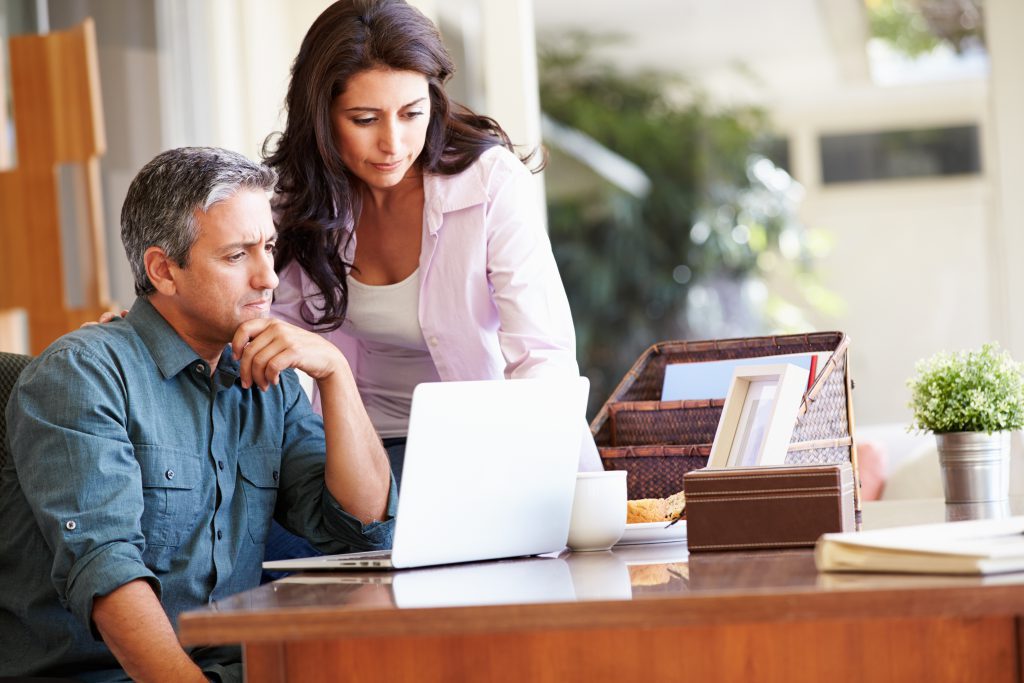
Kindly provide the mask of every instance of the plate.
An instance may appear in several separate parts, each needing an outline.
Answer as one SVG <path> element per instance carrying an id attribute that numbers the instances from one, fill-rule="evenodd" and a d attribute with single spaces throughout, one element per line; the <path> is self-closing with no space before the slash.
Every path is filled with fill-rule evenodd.
<path id="1" fill-rule="evenodd" d="M 666 543 L 681 542 L 686 540 L 687 532 L 686 520 L 682 520 L 669 527 L 667 522 L 656 522 L 627 524 L 623 536 L 616 545 L 627 545 L 657 543 Z"/>
<path id="2" fill-rule="evenodd" d="M 627 545 L 617 545 L 612 551 L 615 557 L 625 562 L 627 566 L 632 566 L 652 564 L 667 564 L 687 562 L 689 558 L 688 549 L 686 543 L 680 542 L 664 542 Z"/>

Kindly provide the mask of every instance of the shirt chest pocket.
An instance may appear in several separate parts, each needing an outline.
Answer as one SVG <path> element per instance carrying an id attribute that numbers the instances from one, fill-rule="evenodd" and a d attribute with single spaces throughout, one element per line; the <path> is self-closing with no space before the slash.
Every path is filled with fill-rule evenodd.
<path id="1" fill-rule="evenodd" d="M 280 476 L 280 449 L 271 447 L 249 449 L 239 452 L 238 463 L 246 509 L 249 534 L 253 543 L 261 544 L 265 543 L 276 502 Z"/>
<path id="2" fill-rule="evenodd" d="M 194 527 L 202 506 L 202 459 L 193 453 L 160 446 L 140 445 L 134 450 L 140 466 L 144 501 L 144 508 L 141 522 L 147 545 L 176 547 L 180 545 Z"/>

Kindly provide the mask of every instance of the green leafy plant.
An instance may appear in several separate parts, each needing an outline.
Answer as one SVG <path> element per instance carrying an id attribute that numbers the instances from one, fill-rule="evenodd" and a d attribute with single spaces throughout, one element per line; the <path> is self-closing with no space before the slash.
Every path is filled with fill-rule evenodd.
<path id="1" fill-rule="evenodd" d="M 963 351 L 956 353 L 939 353 L 916 364 L 916 376 L 907 381 L 913 395 L 909 407 L 914 411 L 912 428 L 939 434 L 954 432 L 994 432 L 1016 430 L 1024 427 L 1024 378 L 1022 374 L 1022 365 L 1012 360 L 1008 352 L 999 350 L 998 344 L 986 344 L 976 351 Z"/>
<path id="2" fill-rule="evenodd" d="M 714 106 L 699 89 L 676 75 L 657 71 L 629 72 L 597 56 L 597 48 L 613 39 L 583 34 L 560 34 L 555 41 L 540 41 L 540 90 L 542 107 L 547 117 L 581 132 L 639 167 L 651 182 L 648 194 L 636 197 L 609 185 L 573 195 L 548 194 L 548 220 L 554 251 L 573 311 L 581 369 L 592 381 L 591 411 L 596 410 L 642 351 L 657 340 L 734 337 L 809 329 L 803 309 L 822 311 L 835 304 L 812 270 L 816 256 L 827 247 L 799 222 L 796 211 L 803 188 L 763 153 L 773 138 L 765 112 L 753 106 Z M 786 295 L 769 281 L 792 283 Z M 547 175 L 558 173 L 553 162 Z"/>
<path id="3" fill-rule="evenodd" d="M 958 53 L 963 52 L 967 46 L 984 44 L 983 0 L 866 0 L 868 19 L 872 35 L 885 41 L 911 58 L 928 52 L 943 44 L 948 45 Z"/>

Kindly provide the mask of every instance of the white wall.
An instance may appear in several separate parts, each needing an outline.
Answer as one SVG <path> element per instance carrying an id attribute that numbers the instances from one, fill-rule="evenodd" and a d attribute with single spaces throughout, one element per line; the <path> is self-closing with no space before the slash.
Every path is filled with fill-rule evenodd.
<path id="1" fill-rule="evenodd" d="M 823 284 L 844 299 L 845 312 L 836 318 L 811 317 L 819 329 L 840 328 L 851 336 L 851 368 L 857 387 L 853 395 L 858 423 L 909 422 L 907 379 L 913 375 L 915 362 L 938 351 L 975 347 L 988 340 L 1004 340 L 995 229 L 993 223 L 993 189 L 989 172 L 973 176 L 822 185 L 817 139 L 822 133 L 870 131 L 977 123 L 982 130 L 983 168 L 988 169 L 999 154 L 988 124 L 989 89 L 984 80 L 887 89 L 866 85 L 822 96 L 773 103 L 773 115 L 781 130 L 790 135 L 793 172 L 808 190 L 800 212 L 803 223 L 830 236 L 833 249 L 818 265 Z"/>

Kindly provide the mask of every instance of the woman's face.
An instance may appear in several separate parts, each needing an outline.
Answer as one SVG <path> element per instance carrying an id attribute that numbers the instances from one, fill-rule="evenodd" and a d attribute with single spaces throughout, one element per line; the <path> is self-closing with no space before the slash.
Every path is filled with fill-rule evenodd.
<path id="1" fill-rule="evenodd" d="M 410 172 L 423 149 L 430 115 L 429 83 L 424 75 L 414 71 L 399 71 L 382 68 L 374 68 L 356 74 L 350 78 L 345 89 L 332 103 L 331 114 L 335 139 L 341 157 L 348 170 L 373 189 L 387 189 L 395 186 Z"/>

